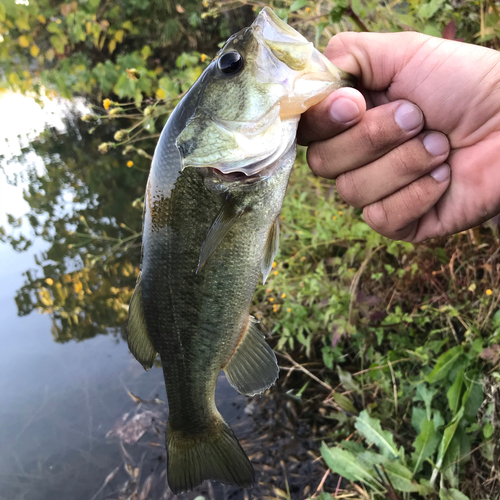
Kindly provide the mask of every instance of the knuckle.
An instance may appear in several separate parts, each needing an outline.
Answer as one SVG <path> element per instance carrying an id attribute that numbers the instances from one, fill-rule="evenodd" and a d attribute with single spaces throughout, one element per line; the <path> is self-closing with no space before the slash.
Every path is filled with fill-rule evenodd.
<path id="1" fill-rule="evenodd" d="M 399 196 L 402 204 L 408 212 L 412 213 L 419 210 L 426 201 L 423 196 L 423 193 L 419 186 L 417 182 L 415 182 L 410 184 L 403 190 L 399 193 Z"/>
<path id="2" fill-rule="evenodd" d="M 307 153 L 307 161 L 309 166 L 314 173 L 320 176 L 329 178 L 333 178 L 332 172 L 329 172 L 329 165 L 331 160 L 331 156 L 326 145 L 325 146 L 325 141 L 320 141 L 311 144 L 308 148 Z"/>
<path id="3" fill-rule="evenodd" d="M 390 225 L 389 213 L 388 213 L 385 201 L 383 200 L 372 204 L 364 208 L 364 212 L 363 210 L 365 220 L 370 227 L 381 234 L 386 235 L 389 233 Z"/>
<path id="4" fill-rule="evenodd" d="M 382 120 L 363 120 L 358 128 L 359 138 L 359 144 L 364 144 L 369 154 L 375 154 L 379 153 L 387 147 L 387 134 Z"/>
<path id="5" fill-rule="evenodd" d="M 362 201 L 362 197 L 359 192 L 355 180 L 355 176 L 353 172 L 347 172 L 342 174 L 337 178 L 336 183 L 336 187 L 339 194 L 344 201 L 350 205 L 356 208 L 360 208 L 363 206 Z"/>
<path id="6" fill-rule="evenodd" d="M 397 176 L 402 176 L 412 178 L 416 175 L 420 175 L 424 173 L 425 169 L 423 168 L 422 163 L 419 158 L 412 149 L 413 149 L 411 144 L 406 144 L 391 151 L 391 161 L 393 165 L 394 171 Z"/>

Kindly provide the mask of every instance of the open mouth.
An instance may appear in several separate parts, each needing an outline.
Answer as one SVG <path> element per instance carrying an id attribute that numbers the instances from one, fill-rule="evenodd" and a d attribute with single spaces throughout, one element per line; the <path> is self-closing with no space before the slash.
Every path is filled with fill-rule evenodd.
<path id="1" fill-rule="evenodd" d="M 211 170 L 219 177 L 227 181 L 243 181 L 248 180 L 256 176 L 247 176 L 245 173 L 239 172 L 224 173 L 220 170 L 216 168 L 212 168 Z"/>

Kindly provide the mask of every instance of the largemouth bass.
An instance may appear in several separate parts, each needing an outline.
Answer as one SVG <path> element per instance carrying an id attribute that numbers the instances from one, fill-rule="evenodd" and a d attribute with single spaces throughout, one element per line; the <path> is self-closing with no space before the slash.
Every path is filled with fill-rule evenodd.
<path id="1" fill-rule="evenodd" d="M 230 384 L 242 394 L 256 395 L 270 387 L 278 377 L 277 359 L 248 310 L 259 278 L 267 278 L 278 250 L 279 215 L 296 152 L 295 136 L 300 114 L 335 89 L 352 84 L 352 78 L 334 66 L 301 35 L 278 18 L 269 8 L 264 8 L 252 25 L 231 37 L 172 113 L 161 135 L 154 156 L 145 195 L 142 267 L 130 305 L 128 324 L 128 346 L 147 371 L 159 352 L 163 368 L 169 407 L 166 436 L 168 483 L 174 494 L 189 490 L 209 479 L 246 488 L 254 483 L 253 468 L 232 431 L 218 412 L 214 400 L 216 380 L 223 369 Z"/>

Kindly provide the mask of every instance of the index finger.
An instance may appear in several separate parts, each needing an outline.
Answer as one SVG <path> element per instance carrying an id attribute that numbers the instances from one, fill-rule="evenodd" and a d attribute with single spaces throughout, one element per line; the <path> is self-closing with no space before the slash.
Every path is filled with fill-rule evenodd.
<path id="1" fill-rule="evenodd" d="M 337 90 L 333 92 L 322 101 L 316 105 L 312 107 L 302 115 L 299 125 L 297 136 L 298 143 L 305 146 L 315 141 L 319 141 L 330 138 L 339 134 L 360 121 L 366 110 L 366 102 L 363 96 L 357 89 L 346 87 Z"/>

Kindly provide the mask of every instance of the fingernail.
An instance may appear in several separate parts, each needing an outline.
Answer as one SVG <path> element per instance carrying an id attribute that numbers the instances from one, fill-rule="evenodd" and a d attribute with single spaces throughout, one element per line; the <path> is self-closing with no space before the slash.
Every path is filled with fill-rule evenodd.
<path id="1" fill-rule="evenodd" d="M 438 182 L 443 182 L 447 180 L 450 176 L 450 168 L 448 164 L 443 164 L 432 171 L 431 171 L 430 175 Z"/>
<path id="2" fill-rule="evenodd" d="M 397 109 L 395 113 L 395 121 L 404 131 L 409 132 L 417 128 L 422 123 L 423 119 L 423 115 L 421 111 L 418 107 L 413 104 L 409 103 L 402 103 Z"/>
<path id="3" fill-rule="evenodd" d="M 423 139 L 423 143 L 425 147 L 429 153 L 435 156 L 439 156 L 447 153 L 449 149 L 448 140 L 443 134 L 439 133 L 430 133 Z"/>
<path id="4" fill-rule="evenodd" d="M 343 97 L 339 97 L 333 101 L 331 106 L 330 111 L 332 117 L 336 122 L 343 123 L 347 123 L 353 120 L 359 116 L 360 111 L 356 103 L 349 99 Z"/>

